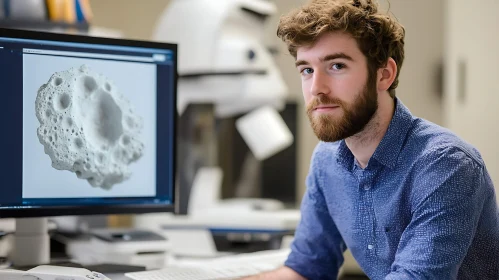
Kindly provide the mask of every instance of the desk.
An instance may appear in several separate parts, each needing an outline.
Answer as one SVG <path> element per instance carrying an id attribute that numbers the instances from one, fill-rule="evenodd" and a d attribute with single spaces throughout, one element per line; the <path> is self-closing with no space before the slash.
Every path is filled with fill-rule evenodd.
<path id="1" fill-rule="evenodd" d="M 123 273 L 117 274 L 119 273 L 115 273 L 111 274 L 105 274 L 107 277 L 113 280 L 131 280 L 131 278 L 126 277 Z"/>

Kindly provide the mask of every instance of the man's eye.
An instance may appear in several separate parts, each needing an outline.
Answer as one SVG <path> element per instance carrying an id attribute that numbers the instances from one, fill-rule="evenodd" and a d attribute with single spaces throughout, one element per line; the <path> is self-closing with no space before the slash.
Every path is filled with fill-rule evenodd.
<path id="1" fill-rule="evenodd" d="M 301 74 L 306 74 L 306 75 L 314 73 L 312 72 L 314 71 L 310 68 L 304 68 L 301 72 L 303 73 Z"/>
<path id="2" fill-rule="evenodd" d="M 332 69 L 335 70 L 340 70 L 346 67 L 346 65 L 341 63 L 336 63 L 332 65 Z"/>

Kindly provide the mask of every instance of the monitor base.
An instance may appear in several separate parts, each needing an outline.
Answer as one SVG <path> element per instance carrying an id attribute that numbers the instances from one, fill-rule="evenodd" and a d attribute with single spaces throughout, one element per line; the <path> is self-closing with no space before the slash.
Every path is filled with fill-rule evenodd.
<path id="1" fill-rule="evenodd" d="M 16 218 L 16 228 L 14 236 L 14 243 L 12 257 L 12 263 L 16 266 L 25 266 L 46 264 L 50 262 L 50 241 L 48 231 L 48 225 L 47 218 Z"/>

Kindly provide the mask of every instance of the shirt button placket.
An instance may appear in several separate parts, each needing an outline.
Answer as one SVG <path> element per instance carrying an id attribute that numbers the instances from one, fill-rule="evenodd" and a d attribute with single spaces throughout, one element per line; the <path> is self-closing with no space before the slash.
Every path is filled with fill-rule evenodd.
<path id="1" fill-rule="evenodd" d="M 375 236 L 374 229 L 375 221 L 374 210 L 372 200 L 372 194 L 370 191 L 372 188 L 372 174 L 366 170 L 364 173 L 364 177 L 362 181 L 362 187 L 365 192 L 365 196 L 366 208 L 368 209 L 369 223 L 369 228 L 371 228 L 368 241 L 366 248 L 369 256 L 374 257 L 376 253 L 375 246 Z"/>

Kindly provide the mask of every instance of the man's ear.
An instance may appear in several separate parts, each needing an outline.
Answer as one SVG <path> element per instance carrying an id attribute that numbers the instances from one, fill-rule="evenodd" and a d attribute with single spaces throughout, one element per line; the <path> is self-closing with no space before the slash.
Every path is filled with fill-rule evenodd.
<path id="1" fill-rule="evenodd" d="M 385 66 L 378 69 L 377 74 L 378 74 L 377 81 L 377 90 L 383 92 L 388 90 L 394 81 L 397 75 L 397 65 L 395 61 L 390 57 L 387 62 Z"/>

